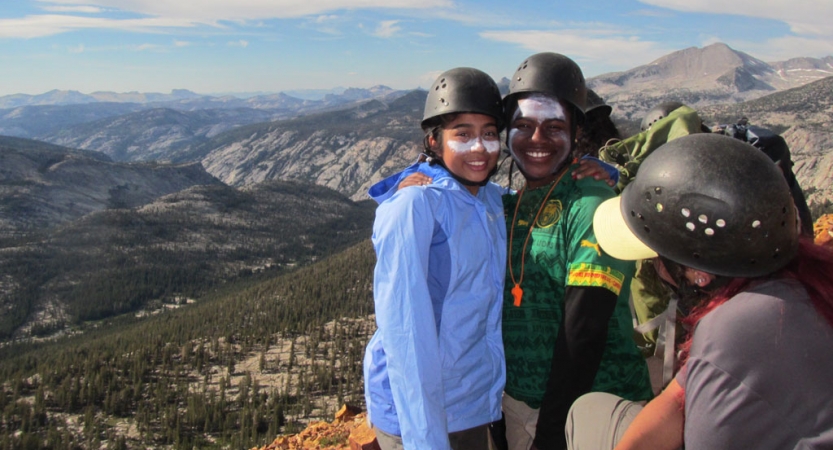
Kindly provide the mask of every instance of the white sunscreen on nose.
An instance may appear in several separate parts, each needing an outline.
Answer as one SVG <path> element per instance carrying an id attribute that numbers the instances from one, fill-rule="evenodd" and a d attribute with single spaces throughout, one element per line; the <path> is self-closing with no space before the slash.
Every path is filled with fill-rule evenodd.
<path id="1" fill-rule="evenodd" d="M 499 140 L 483 140 L 481 137 L 463 142 L 454 140 L 448 140 L 447 144 L 450 149 L 456 153 L 464 153 L 483 148 L 489 153 L 497 153 L 500 149 L 500 144 Z"/>

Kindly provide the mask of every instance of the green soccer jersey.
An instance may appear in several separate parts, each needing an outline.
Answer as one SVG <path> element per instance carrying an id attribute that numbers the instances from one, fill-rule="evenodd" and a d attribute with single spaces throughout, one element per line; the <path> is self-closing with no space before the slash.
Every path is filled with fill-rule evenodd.
<path id="1" fill-rule="evenodd" d="M 601 251 L 592 229 L 593 214 L 600 203 L 616 194 L 604 183 L 593 179 L 574 180 L 569 176 L 572 166 L 547 197 L 551 185 L 523 192 L 516 212 L 518 194 L 504 195 L 504 204 L 509 240 L 509 265 L 505 285 L 503 315 L 503 333 L 507 372 L 506 394 L 534 408 L 540 408 L 550 371 L 556 339 L 563 319 L 565 286 L 590 286 L 606 288 L 619 296 L 609 324 L 607 342 L 592 390 L 612 393 L 630 400 L 646 400 L 652 396 L 647 366 L 633 339 L 632 321 L 628 302 L 630 281 L 634 271 L 634 263 L 617 260 Z M 520 280 L 523 292 L 520 305 L 516 305 L 511 291 Z M 530 235 L 530 225 L 535 222 Z"/>

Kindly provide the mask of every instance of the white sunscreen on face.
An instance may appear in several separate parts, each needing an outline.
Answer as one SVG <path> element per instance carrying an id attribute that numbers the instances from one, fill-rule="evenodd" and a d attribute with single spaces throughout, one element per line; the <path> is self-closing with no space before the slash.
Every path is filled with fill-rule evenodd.
<path id="1" fill-rule="evenodd" d="M 518 100 L 518 106 L 513 116 L 513 121 L 521 117 L 528 119 L 536 120 L 539 124 L 549 120 L 557 120 L 566 121 L 566 113 L 560 102 L 554 98 L 549 96 L 537 94 Z"/>
<path id="2" fill-rule="evenodd" d="M 473 151 L 482 148 L 489 153 L 497 153 L 500 149 L 500 144 L 499 140 L 484 140 L 478 137 L 478 138 L 469 140 L 464 142 L 455 140 L 447 140 L 447 146 L 456 153 L 464 153 Z"/>

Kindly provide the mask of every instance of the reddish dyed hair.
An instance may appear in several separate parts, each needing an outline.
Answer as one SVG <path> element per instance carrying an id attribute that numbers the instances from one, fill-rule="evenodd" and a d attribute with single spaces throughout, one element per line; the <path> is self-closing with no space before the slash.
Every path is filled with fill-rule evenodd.
<path id="1" fill-rule="evenodd" d="M 696 325 L 704 316 L 736 295 L 749 288 L 751 284 L 774 279 L 793 279 L 801 283 L 806 290 L 812 303 L 820 315 L 825 318 L 829 325 L 833 328 L 833 249 L 814 244 L 810 238 L 801 237 L 797 254 L 786 266 L 771 274 L 755 278 L 734 278 L 726 285 L 696 307 L 691 312 L 682 322 L 691 330 L 685 341 L 681 346 L 680 364 L 684 365 L 687 359 L 692 341 L 693 330 Z"/>

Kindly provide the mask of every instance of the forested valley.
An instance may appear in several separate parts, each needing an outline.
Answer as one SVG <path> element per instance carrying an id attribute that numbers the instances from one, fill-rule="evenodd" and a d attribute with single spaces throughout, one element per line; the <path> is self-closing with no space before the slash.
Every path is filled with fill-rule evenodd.
<path id="1" fill-rule="evenodd" d="M 190 307 L 166 310 L 146 320 L 123 315 L 77 336 L 59 340 L 3 346 L 0 350 L 0 449 L 249 448 L 266 443 L 282 432 L 291 432 L 303 427 L 300 418 L 329 417 L 342 402 L 362 406 L 361 363 L 365 343 L 373 331 L 371 279 L 375 257 L 368 241 L 364 241 L 343 252 L 306 267 L 272 278 L 243 280 L 223 286 Z"/>

